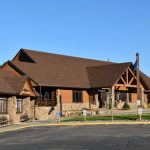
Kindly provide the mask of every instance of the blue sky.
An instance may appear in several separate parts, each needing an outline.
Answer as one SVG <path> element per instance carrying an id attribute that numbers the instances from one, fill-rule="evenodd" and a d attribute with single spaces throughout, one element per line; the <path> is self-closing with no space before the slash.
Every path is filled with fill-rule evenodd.
<path id="1" fill-rule="evenodd" d="M 34 49 L 54 53 L 76 56 L 101 60 L 109 60 L 117 62 L 135 61 L 135 56 L 136 52 L 140 52 L 140 69 L 150 76 L 150 1 L 148 0 L 23 0 L 25 1 L 17 0 L 0 0 L 0 64 L 8 60 L 11 60 L 19 50 L 21 48 Z"/>

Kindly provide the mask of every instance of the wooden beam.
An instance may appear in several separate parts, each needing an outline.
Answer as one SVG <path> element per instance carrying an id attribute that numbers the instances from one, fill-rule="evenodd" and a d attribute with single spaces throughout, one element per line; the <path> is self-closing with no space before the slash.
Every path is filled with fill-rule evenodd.
<path id="1" fill-rule="evenodd" d="M 125 87 L 130 87 L 137 88 L 137 85 L 131 85 L 125 84 L 127 85 L 121 84 L 115 84 L 115 86 L 119 86 L 122 87 L 120 86 Z"/>
<path id="2" fill-rule="evenodd" d="M 132 82 L 135 78 L 136 77 L 132 77 L 133 78 L 130 80 L 129 84 L 130 86 Z"/>
<path id="3" fill-rule="evenodd" d="M 126 78 L 127 80 L 126 81 L 128 85 L 129 83 L 129 77 L 128 68 L 126 71 Z"/>
<path id="4" fill-rule="evenodd" d="M 130 68 L 131 67 L 128 68 L 132 75 L 137 79 L 136 76 Z"/>
<path id="5" fill-rule="evenodd" d="M 113 105 L 114 107 L 115 97 L 115 86 L 113 86 L 112 89 L 112 99 Z"/>
<path id="6" fill-rule="evenodd" d="M 125 85 L 126 84 L 127 84 L 123 78 L 122 76 L 121 78 Z"/>

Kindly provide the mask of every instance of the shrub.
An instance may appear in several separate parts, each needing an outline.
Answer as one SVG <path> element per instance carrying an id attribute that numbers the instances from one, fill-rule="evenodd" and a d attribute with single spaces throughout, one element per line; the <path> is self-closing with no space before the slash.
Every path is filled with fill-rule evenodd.
<path id="1" fill-rule="evenodd" d="M 123 106 L 123 109 L 128 110 L 130 110 L 130 106 L 126 101 Z"/>

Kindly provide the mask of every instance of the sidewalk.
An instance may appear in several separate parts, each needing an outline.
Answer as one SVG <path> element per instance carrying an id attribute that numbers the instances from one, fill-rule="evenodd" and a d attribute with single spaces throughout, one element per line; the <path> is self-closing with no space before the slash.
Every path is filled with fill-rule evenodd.
<path id="1" fill-rule="evenodd" d="M 44 121 L 39 121 L 27 122 L 13 125 L 3 126 L 5 127 L 0 127 L 0 133 L 9 131 L 13 131 L 26 128 L 30 127 L 41 126 L 50 126 L 50 124 L 57 124 L 53 121 L 49 120 L 42 120 Z"/>

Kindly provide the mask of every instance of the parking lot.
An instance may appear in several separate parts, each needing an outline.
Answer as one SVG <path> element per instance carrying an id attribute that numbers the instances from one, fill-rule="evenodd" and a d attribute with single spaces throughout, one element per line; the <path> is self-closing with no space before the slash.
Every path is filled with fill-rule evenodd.
<path id="1" fill-rule="evenodd" d="M 94 150 L 92 149 L 99 150 L 128 150 L 135 150 L 133 149 L 140 150 L 149 150 L 150 148 L 150 125 L 99 125 L 94 126 L 76 126 L 54 127 L 38 127 L 28 128 L 11 132 L 0 133 L 0 150 L 51 150 L 49 149 L 56 150 L 70 150 L 74 149 L 79 150 L 83 149 L 86 150 Z"/>

